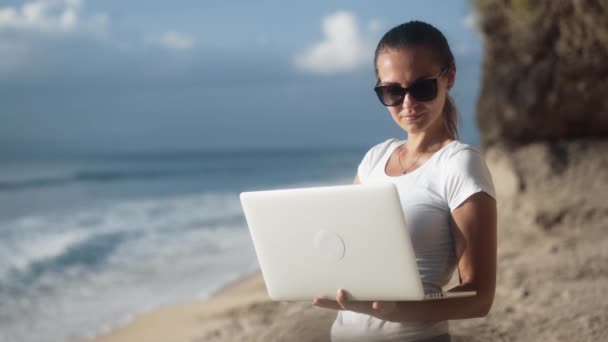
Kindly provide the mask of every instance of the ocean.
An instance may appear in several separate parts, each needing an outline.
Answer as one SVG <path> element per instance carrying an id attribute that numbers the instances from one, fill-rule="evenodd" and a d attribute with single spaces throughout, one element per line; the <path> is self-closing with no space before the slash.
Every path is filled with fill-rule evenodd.
<path id="1" fill-rule="evenodd" d="M 239 192 L 251 190 L 345 184 L 351 183 L 366 148 L 347 150 L 310 149 L 165 153 L 139 153 L 69 157 L 8 158 L 0 161 L 0 342 L 84 341 L 123 324 L 139 313 L 166 305 L 205 298 L 229 283 L 257 270 L 258 266 L 239 200 Z"/>

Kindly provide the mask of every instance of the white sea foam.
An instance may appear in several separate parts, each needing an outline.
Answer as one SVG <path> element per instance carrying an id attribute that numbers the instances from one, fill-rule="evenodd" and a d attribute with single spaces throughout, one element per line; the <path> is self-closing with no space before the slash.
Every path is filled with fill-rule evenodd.
<path id="1" fill-rule="evenodd" d="M 33 217 L 0 223 L 0 227 L 3 237 L 0 241 L 0 269 L 5 273 L 0 282 L 0 341 L 67 341 L 86 338 L 141 311 L 176 302 L 188 300 L 210 292 L 257 266 L 251 242 L 243 220 L 237 194 L 217 194 L 125 202 L 76 212 Z M 15 296 L 15 291 L 24 292 Z"/>
<path id="2" fill-rule="evenodd" d="M 7 244 L 2 251 L 4 261 L 0 266 L 0 277 L 4 277 L 8 271 L 12 270 L 22 272 L 27 270 L 33 263 L 58 256 L 64 253 L 69 246 L 83 240 L 86 236 L 86 232 L 68 231 L 55 234 L 48 234 L 42 233 L 36 236 L 27 236 L 16 243 Z"/>

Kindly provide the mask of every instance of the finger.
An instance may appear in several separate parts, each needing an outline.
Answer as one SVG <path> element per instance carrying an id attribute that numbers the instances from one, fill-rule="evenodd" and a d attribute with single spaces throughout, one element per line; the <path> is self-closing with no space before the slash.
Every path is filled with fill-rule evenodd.
<path id="1" fill-rule="evenodd" d="M 382 303 L 378 301 L 374 301 L 372 305 L 372 307 L 373 309 L 378 311 L 382 311 L 384 308 Z"/>
<path id="2" fill-rule="evenodd" d="M 337 310 L 342 310 L 342 308 L 336 301 L 332 300 L 319 298 L 315 298 L 313 301 L 313 305 L 323 308 Z"/>
<path id="3" fill-rule="evenodd" d="M 336 301 L 340 306 L 342 310 L 348 310 L 347 307 L 349 303 L 348 297 L 348 293 L 343 289 L 339 289 L 337 292 Z"/>
<path id="4" fill-rule="evenodd" d="M 396 307 L 396 303 L 394 302 L 390 302 L 374 301 L 372 305 L 372 308 L 377 311 L 384 314 L 392 312 Z"/>
<path id="5" fill-rule="evenodd" d="M 342 310 L 346 310 L 363 313 L 368 313 L 372 312 L 372 301 L 355 301 L 351 299 L 352 297 L 346 290 L 340 289 L 337 294 L 336 301 L 341 307 Z"/>

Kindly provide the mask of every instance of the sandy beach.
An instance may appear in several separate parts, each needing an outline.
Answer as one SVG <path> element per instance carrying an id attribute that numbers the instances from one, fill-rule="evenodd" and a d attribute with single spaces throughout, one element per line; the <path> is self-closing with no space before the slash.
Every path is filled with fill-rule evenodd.
<path id="1" fill-rule="evenodd" d="M 225 341 L 242 340 L 257 341 L 280 340 L 329 340 L 329 328 L 335 314 L 324 310 L 313 308 L 310 304 L 300 303 L 280 303 L 269 301 L 261 273 L 255 273 L 223 289 L 207 300 L 188 303 L 164 308 L 143 314 L 130 323 L 96 339 L 95 342 L 146 341 Z"/>
<path id="2" fill-rule="evenodd" d="M 608 302 L 602 298 L 608 286 L 606 279 L 608 272 L 608 239 L 599 235 L 583 240 L 574 239 L 563 242 L 549 240 L 539 245 L 531 243 L 524 249 L 517 250 L 504 243 L 501 249 L 501 263 L 496 300 L 490 316 L 484 318 L 451 322 L 451 330 L 455 341 L 534 341 L 598 341 L 608 339 Z M 325 341 L 329 340 L 329 329 L 335 313 L 315 308 L 307 303 L 279 303 L 268 300 L 261 274 L 255 274 L 225 289 L 208 300 L 167 307 L 141 315 L 131 323 L 95 340 L 97 342 L 148 341 Z M 528 259 L 541 260 L 537 267 L 530 265 Z M 588 248 L 582 249 L 575 247 L 583 242 Z"/>
<path id="3" fill-rule="evenodd" d="M 598 341 L 608 339 L 608 304 L 603 295 L 608 288 L 606 277 L 608 273 L 608 238 L 597 236 L 586 241 L 569 240 L 563 243 L 552 241 L 517 251 L 507 247 L 502 248 L 499 281 L 494 307 L 488 317 L 476 319 L 450 322 L 454 341 Z M 157 341 L 329 341 L 329 329 L 335 313 L 315 308 L 306 303 L 272 303 L 267 297 L 261 276 L 256 274 L 222 291 L 209 300 L 173 306 L 143 314 L 131 323 L 95 340 L 96 342 Z M 529 258 L 542 259 L 542 267 L 524 266 Z M 589 248 L 581 249 L 575 247 L 581 243 L 586 243 Z"/>
<path id="4" fill-rule="evenodd" d="M 492 312 L 485 318 L 449 322 L 454 341 L 599 341 L 608 339 L 608 303 L 604 295 L 608 287 L 608 239 L 598 230 L 596 235 L 591 235 L 583 239 L 573 237 L 565 240 L 547 239 L 541 243 L 518 238 L 521 248 L 516 248 L 515 239 L 501 234 L 500 267 L 496 297 Z M 279 303 L 270 301 L 267 296 L 261 274 L 255 274 L 223 290 L 208 300 L 172 306 L 143 314 L 130 323 L 96 339 L 95 342 L 170 341 L 329 341 L 329 328 L 336 313 L 312 307 L 309 303 Z"/>

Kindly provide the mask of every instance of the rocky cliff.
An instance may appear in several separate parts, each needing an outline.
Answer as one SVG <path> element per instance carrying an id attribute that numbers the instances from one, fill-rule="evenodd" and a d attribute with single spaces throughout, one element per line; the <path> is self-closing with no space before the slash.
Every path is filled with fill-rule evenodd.
<path id="1" fill-rule="evenodd" d="M 478 26 L 482 33 L 485 52 L 483 71 L 483 84 L 478 105 L 478 122 L 482 135 L 482 141 L 485 146 L 501 143 L 516 145 L 537 141 L 550 141 L 588 137 L 608 137 L 608 19 L 608 0 L 561 0 L 543 1 L 521 0 L 477 0 L 475 4 L 479 14 Z"/>
<path id="2" fill-rule="evenodd" d="M 591 341 L 608 340 L 608 299 L 604 294 L 608 288 L 608 0 L 572 0 L 542 1 L 510 0 L 478 0 L 474 2 L 485 51 L 482 86 L 477 109 L 477 116 L 483 148 L 498 193 L 499 265 L 495 303 L 489 316 L 483 319 L 458 321 L 453 324 L 455 340 L 478 341 L 492 340 L 511 341 Z"/>

